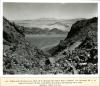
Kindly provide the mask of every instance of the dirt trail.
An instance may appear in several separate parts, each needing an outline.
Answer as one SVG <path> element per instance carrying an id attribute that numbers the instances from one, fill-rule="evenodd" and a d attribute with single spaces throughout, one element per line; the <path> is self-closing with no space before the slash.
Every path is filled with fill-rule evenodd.
<path id="1" fill-rule="evenodd" d="M 67 51 L 70 50 L 71 51 L 78 47 L 81 43 L 82 42 L 76 42 L 68 48 L 63 51 Z"/>
<path id="2" fill-rule="evenodd" d="M 61 59 L 65 57 L 66 55 L 61 54 L 63 53 L 63 51 L 57 55 L 53 57 L 49 57 L 49 59 L 52 64 Z M 82 43 L 80 42 L 76 42 L 68 48 L 64 50 L 65 52 L 69 50 L 72 51 Z M 78 74 L 78 72 L 73 64 L 67 60 L 66 59 L 66 63 L 73 69 L 73 73 L 75 74 Z M 54 44 L 52 45 L 46 46 L 41 49 L 44 50 L 47 48 L 51 47 L 55 45 L 56 45 L 58 44 Z"/>

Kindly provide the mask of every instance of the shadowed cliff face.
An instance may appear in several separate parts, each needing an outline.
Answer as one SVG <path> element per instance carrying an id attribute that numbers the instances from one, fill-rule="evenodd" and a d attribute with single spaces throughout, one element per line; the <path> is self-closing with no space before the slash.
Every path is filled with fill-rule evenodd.
<path id="1" fill-rule="evenodd" d="M 97 27 L 98 25 L 97 24 L 98 20 L 95 16 L 94 18 L 82 20 L 78 21 L 72 25 L 71 29 L 68 34 L 66 38 L 64 39 L 66 40 L 61 40 L 59 44 L 59 45 L 56 46 L 50 50 L 48 51 L 53 55 L 54 55 L 58 53 L 59 52 L 60 52 L 71 45 L 78 41 L 78 42 L 82 42 L 81 43 L 79 47 L 82 47 L 84 45 L 82 44 L 87 44 L 87 41 L 89 45 L 88 46 L 91 44 L 92 44 L 91 47 L 93 47 L 93 44 L 97 45 Z"/>
<path id="2" fill-rule="evenodd" d="M 83 39 L 84 41 L 84 39 L 88 34 L 91 30 L 92 33 L 93 31 L 97 32 L 97 23 L 98 21 L 96 17 L 95 17 L 91 19 L 87 19 L 79 21 L 78 21 L 74 24 L 73 24 L 69 33 L 68 34 L 68 35 L 65 40 L 70 39 L 72 39 L 76 41 L 76 40 L 80 40 Z M 97 34 L 96 33 L 96 35 L 97 35 Z"/>

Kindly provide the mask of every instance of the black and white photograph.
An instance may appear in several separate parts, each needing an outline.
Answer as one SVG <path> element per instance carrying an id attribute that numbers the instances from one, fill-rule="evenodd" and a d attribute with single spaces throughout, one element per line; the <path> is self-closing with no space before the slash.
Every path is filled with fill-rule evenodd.
<path id="1" fill-rule="evenodd" d="M 93 75 L 98 74 L 98 3 L 37 3 L 11 2 L 3 2 L 3 75 L 10 75 L 23 74 L 44 75 L 51 74 L 56 75 L 60 74 L 67 75 L 74 75 L 76 74 L 81 75 L 85 74 L 86 75 Z"/>

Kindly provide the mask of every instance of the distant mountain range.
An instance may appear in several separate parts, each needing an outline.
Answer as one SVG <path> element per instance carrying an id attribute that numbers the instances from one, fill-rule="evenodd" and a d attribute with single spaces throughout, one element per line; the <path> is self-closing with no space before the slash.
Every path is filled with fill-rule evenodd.
<path id="1" fill-rule="evenodd" d="M 39 18 L 41 19 L 29 20 L 13 20 L 15 23 L 21 26 L 28 27 L 32 27 L 30 28 L 35 27 L 43 29 L 48 28 L 49 29 L 53 29 L 59 27 L 61 28 L 57 28 L 64 31 L 69 31 L 73 23 L 74 23 L 79 20 L 82 20 L 84 18 L 70 19 L 62 19 L 48 18 Z"/>
<path id="2" fill-rule="evenodd" d="M 84 18 L 72 19 L 68 19 L 70 20 L 65 19 L 61 19 L 49 18 L 39 18 L 41 19 L 29 20 L 16 20 L 12 21 L 19 25 L 22 26 L 27 27 L 25 29 L 25 33 L 28 34 L 65 34 L 69 32 L 72 25 L 74 23 L 79 20 L 82 20 Z"/>
<path id="3" fill-rule="evenodd" d="M 51 29 L 45 28 L 46 29 L 42 29 L 37 27 L 34 27 L 30 28 L 26 28 L 25 30 L 25 34 L 39 34 L 37 35 L 44 34 L 50 35 L 53 34 L 65 34 L 69 32 L 65 31 L 55 28 Z"/>

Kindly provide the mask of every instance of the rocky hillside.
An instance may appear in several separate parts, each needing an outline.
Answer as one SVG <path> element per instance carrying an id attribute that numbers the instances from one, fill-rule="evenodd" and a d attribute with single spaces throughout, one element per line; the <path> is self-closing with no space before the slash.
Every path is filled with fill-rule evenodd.
<path id="1" fill-rule="evenodd" d="M 82 47 L 84 45 L 82 44 L 87 44 L 87 41 L 89 43 L 88 46 L 89 48 L 89 46 L 93 47 L 94 46 L 89 44 L 94 43 L 95 43 L 96 46 L 97 44 L 97 22 L 98 20 L 95 16 L 94 18 L 82 20 L 78 21 L 72 25 L 71 29 L 66 38 L 64 39 L 66 40 L 61 40 L 59 44 L 59 45 L 56 46 L 52 49 L 48 51 L 53 55 L 56 54 L 61 51 L 65 49 L 66 48 L 67 48 L 72 45 L 76 42 L 81 42 L 80 46 L 78 47 Z M 92 41 L 94 42 L 91 42 Z"/>
<path id="2" fill-rule="evenodd" d="M 30 43 L 25 40 L 24 29 L 24 27 L 16 25 L 16 24 L 9 21 L 5 18 L 3 18 L 3 73 L 6 74 L 18 74 L 39 73 L 40 71 L 38 72 L 40 65 L 39 65 L 40 63 L 39 62 L 41 58 L 44 59 L 45 59 L 45 57 L 42 51 L 36 48 L 34 49 L 32 49 Z M 34 69 L 37 65 L 38 67 L 39 68 Z"/>

